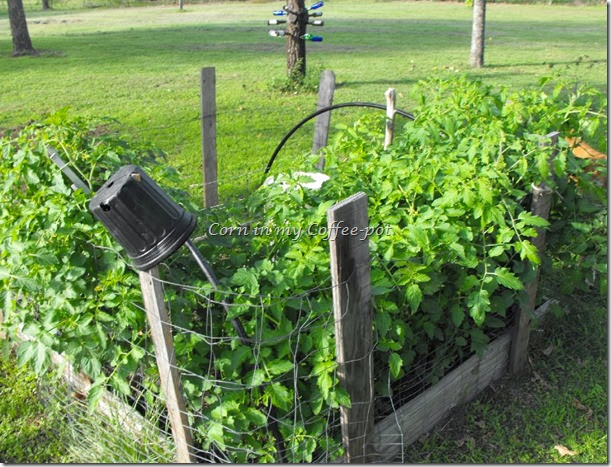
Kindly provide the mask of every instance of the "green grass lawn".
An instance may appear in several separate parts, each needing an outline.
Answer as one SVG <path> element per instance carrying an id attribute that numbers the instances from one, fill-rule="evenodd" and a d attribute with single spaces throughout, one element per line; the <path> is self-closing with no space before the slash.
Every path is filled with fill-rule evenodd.
<path id="1" fill-rule="evenodd" d="M 89 413 L 87 403 L 83 396 L 79 397 L 51 372 L 39 376 L 29 367 L 19 367 L 14 353 L 1 351 L 0 356 L 0 462 L 14 463 L 168 463 L 172 461 L 173 451 L 168 442 L 161 442 L 158 431 L 152 428 L 141 431 L 139 435 L 126 435 L 123 418 L 111 419 L 97 412 Z"/>
<path id="2" fill-rule="evenodd" d="M 183 13 L 174 6 L 81 10 L 28 11 L 30 34 L 41 56 L 10 58 L 11 41 L 6 13 L 0 12 L 0 130 L 15 127 L 39 116 L 69 106 L 75 114 L 116 117 L 122 134 L 152 142 L 169 153 L 171 164 L 182 171 L 184 185 L 196 196 L 201 196 L 201 147 L 199 121 L 199 69 L 209 65 L 217 68 L 218 141 L 221 200 L 255 186 L 276 144 L 297 121 L 315 109 L 315 93 L 283 94 L 274 89 L 285 74 L 284 40 L 268 37 L 266 22 L 280 2 L 190 4 Z M 522 88 L 536 85 L 539 79 L 555 70 L 606 90 L 606 9 L 602 6 L 567 6 L 488 4 L 486 68 L 472 71 L 468 66 L 472 11 L 462 3 L 388 2 L 332 0 L 323 8 L 326 26 L 318 31 L 326 38 L 322 44 L 309 44 L 309 68 L 315 82 L 322 68 L 330 68 L 337 74 L 336 102 L 363 101 L 384 102 L 384 91 L 392 85 L 399 93 L 398 107 L 411 110 L 410 89 L 417 80 L 463 72 L 492 84 Z M 562 304 L 570 313 L 552 323 L 533 344 L 531 370 L 518 380 L 503 380 L 466 408 L 459 410 L 451 421 L 406 450 L 406 462 L 607 462 L 607 330 L 605 303 L 593 303 L 586 297 L 576 297 Z M 37 398 L 34 376 L 0 360 L 0 454 L 22 445 L 24 449 L 3 460 L 38 462 L 62 461 L 64 454 L 55 435 L 56 414 L 47 417 Z M 311 147 L 312 125 L 303 128 L 281 154 L 280 163 L 288 164 Z M 334 114 L 332 122 L 352 123 L 362 112 L 348 109 Z M 561 457 L 555 446 L 564 446 L 576 454 Z M 43 450 L 28 451 L 30 445 Z"/>
<path id="3" fill-rule="evenodd" d="M 11 43 L 6 13 L 0 13 L 0 128 L 11 128 L 39 115 L 70 105 L 75 114 L 108 115 L 120 119 L 123 133 L 149 140 L 170 153 L 170 163 L 182 171 L 185 186 L 197 197 L 201 194 L 201 148 L 199 120 L 199 70 L 206 65 L 217 68 L 218 144 L 221 200 L 259 182 L 260 174 L 244 175 L 263 169 L 275 146 L 294 123 L 315 109 L 316 94 L 289 95 L 278 92 L 273 85 L 285 77 L 284 39 L 268 37 L 266 22 L 278 2 L 256 3 L 233 2 L 190 5 L 182 13 L 174 6 L 111 9 L 34 11 L 28 13 L 30 32 L 40 57 L 10 58 Z M 412 104 L 408 95 L 413 84 L 420 79 L 464 72 L 492 84 L 525 87 L 536 85 L 538 79 L 556 69 L 602 89 L 606 87 L 606 9 L 602 6 L 565 6 L 488 4 L 486 38 L 486 68 L 472 71 L 468 66 L 472 11 L 462 3 L 388 2 L 332 0 L 323 8 L 326 25 L 318 30 L 326 42 L 308 44 L 308 62 L 314 82 L 323 68 L 333 69 L 338 79 L 335 102 L 360 100 L 384 102 L 383 92 L 391 85 L 399 91 L 398 107 L 409 110 Z M 313 128 L 310 124 L 297 133 L 281 154 L 280 161 L 288 164 L 294 156 L 310 150 Z M 334 113 L 332 123 L 352 123 L 361 111 L 350 109 Z"/>
<path id="4" fill-rule="evenodd" d="M 56 463 L 71 462 L 72 460 L 67 454 L 67 448 L 69 427 L 58 403 L 49 393 L 46 379 L 39 379 L 30 368 L 18 368 L 14 356 L 4 355 L 0 351 L 0 462 L 11 463 Z"/>

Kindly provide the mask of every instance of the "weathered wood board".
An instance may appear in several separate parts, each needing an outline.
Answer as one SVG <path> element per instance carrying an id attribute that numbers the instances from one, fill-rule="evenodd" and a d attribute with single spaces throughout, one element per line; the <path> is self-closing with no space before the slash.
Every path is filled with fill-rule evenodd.
<path id="1" fill-rule="evenodd" d="M 430 388 L 398 409 L 376 425 L 374 429 L 374 441 L 377 452 L 382 453 L 382 462 L 390 462 L 408 446 L 433 428 L 446 417 L 452 409 L 473 399 L 494 381 L 507 374 L 512 334 L 513 328 L 509 330 L 489 344 L 481 359 L 474 355 Z M 542 318 L 554 301 L 549 300 L 534 311 L 538 319 Z"/>

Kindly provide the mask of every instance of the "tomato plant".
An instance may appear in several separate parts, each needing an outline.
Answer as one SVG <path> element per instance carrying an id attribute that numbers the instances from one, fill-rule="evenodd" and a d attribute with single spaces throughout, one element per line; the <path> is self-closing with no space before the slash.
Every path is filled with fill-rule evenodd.
<path id="1" fill-rule="evenodd" d="M 466 78 L 422 81 L 415 90 L 417 120 L 406 124 L 388 150 L 383 150 L 380 118 L 363 118 L 351 127 L 345 127 L 325 152 L 327 180 L 318 191 L 303 187 L 316 158 L 254 191 L 249 197 L 212 210 L 199 209 L 180 191 L 170 189 L 172 196 L 197 215 L 199 246 L 221 280 L 223 292 L 214 292 L 184 251 L 165 262 L 166 291 L 175 330 L 175 347 L 197 442 L 207 452 L 219 447 L 232 461 L 276 461 L 275 438 L 268 433 L 266 407 L 273 405 L 291 462 L 313 462 L 326 452 L 341 456 L 340 433 L 328 424 L 338 406 L 351 403 L 337 379 L 327 239 L 310 226 L 325 226 L 327 208 L 360 190 L 368 194 L 376 340 L 376 394 L 390 396 L 395 383 L 409 374 L 432 385 L 454 364 L 474 352 L 481 353 L 496 329 L 506 326 L 509 311 L 523 299 L 524 283 L 534 277 L 532 264 L 561 266 L 569 284 L 606 289 L 606 194 L 584 170 L 590 162 L 575 159 L 561 137 L 554 160 L 545 135 L 554 130 L 589 141 L 606 151 L 606 99 L 594 90 L 543 79 L 538 89 L 523 91 L 497 90 Z M 0 270 L 5 328 L 14 334 L 19 329 L 36 339 L 19 345 L 19 358 L 41 370 L 48 365 L 48 349 L 64 352 L 95 381 L 91 403 L 108 384 L 127 395 L 135 373 L 148 401 L 158 394 L 151 342 L 147 340 L 137 278 L 100 224 L 86 211 L 87 195 L 72 191 L 45 154 L 45 144 L 54 145 L 73 161 L 94 191 L 120 164 L 138 163 L 165 188 L 178 185 L 176 173 L 167 168 L 159 151 L 97 131 L 101 122 L 69 117 L 60 113 L 1 140 L 3 174 L 0 239 Z M 531 186 L 544 181 L 555 190 L 550 223 L 529 213 Z M 237 316 L 258 343 L 253 349 L 238 342 L 230 322 Z M 549 227 L 547 256 L 541 260 L 531 242 L 537 227 Z M 231 300 L 230 312 L 226 314 L 218 302 Z M 226 235 L 218 235 L 219 226 L 228 227 Z"/>

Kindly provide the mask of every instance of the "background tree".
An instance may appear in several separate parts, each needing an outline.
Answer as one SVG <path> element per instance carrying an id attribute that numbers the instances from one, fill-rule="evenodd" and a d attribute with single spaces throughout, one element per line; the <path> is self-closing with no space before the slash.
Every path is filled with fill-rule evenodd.
<path id="1" fill-rule="evenodd" d="M 485 20 L 486 0 L 473 0 L 473 14 L 472 35 L 470 59 L 470 63 L 472 67 L 479 68 L 484 66 L 485 27 Z"/>
<path id="2" fill-rule="evenodd" d="M 286 43 L 287 57 L 287 72 L 288 76 L 299 80 L 306 76 L 306 41 L 300 37 L 306 34 L 306 30 L 308 19 L 308 12 L 305 6 L 304 0 L 289 0 L 287 4 L 289 13 L 288 18 L 286 31 L 287 37 Z"/>
<path id="3" fill-rule="evenodd" d="M 51 9 L 51 4 L 50 0 L 42 0 L 42 8 L 43 10 L 47 10 Z"/>
<path id="4" fill-rule="evenodd" d="M 22 0 L 8 0 L 8 11 L 11 30 L 13 41 L 13 56 L 32 55 L 37 53 L 35 49 L 33 48 L 28 29 Z"/>

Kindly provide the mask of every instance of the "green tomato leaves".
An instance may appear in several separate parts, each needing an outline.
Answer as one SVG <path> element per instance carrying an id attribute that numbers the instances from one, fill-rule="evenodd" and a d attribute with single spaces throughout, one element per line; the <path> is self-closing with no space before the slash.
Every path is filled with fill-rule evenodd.
<path id="1" fill-rule="evenodd" d="M 395 380 L 423 368 L 433 368 L 420 376 L 428 385 L 441 378 L 456 357 L 485 351 L 489 331 L 506 325 L 503 318 L 541 262 L 534 239 L 546 228 L 547 253 L 565 269 L 568 286 L 598 287 L 606 291 L 606 193 L 584 174 L 588 163 L 575 160 L 562 138 L 553 162 L 544 136 L 552 130 L 585 138 L 604 153 L 606 144 L 604 109 L 590 109 L 596 93 L 566 86 L 566 92 L 533 90 L 499 92 L 478 82 L 462 78 L 421 82 L 416 90 L 417 120 L 407 123 L 388 150 L 382 150 L 382 119 L 367 118 L 348 128 L 326 150 L 328 180 L 317 190 L 305 189 L 298 177 L 282 176 L 288 190 L 279 185 L 258 188 L 249 196 L 214 210 L 201 211 L 185 193 L 171 191 L 191 211 L 201 216 L 197 225 L 250 226 L 250 232 L 269 232 L 263 235 L 214 236 L 202 247 L 229 294 L 214 293 L 183 258 L 171 258 L 168 264 L 177 282 L 194 285 L 197 294 L 165 287 L 173 323 L 186 331 L 175 335 L 176 359 L 181 368 L 203 378 L 182 378 L 189 409 L 203 416 L 194 418 L 194 431 L 207 448 L 213 442 L 221 451 L 235 445 L 234 462 L 274 461 L 275 446 L 266 429 L 265 407 L 271 402 L 283 420 L 293 412 L 306 420 L 290 427 L 279 424 L 289 446 L 296 446 L 293 462 L 312 461 L 314 452 L 340 443 L 322 435 L 329 410 L 350 406 L 350 397 L 337 379 L 328 244 L 322 235 L 306 233 L 311 226 L 325 226 L 328 207 L 360 190 L 369 197 L 371 276 L 377 338 L 376 359 L 386 366 L 388 378 Z M 109 385 L 124 396 L 133 392 L 129 383 L 137 370 L 143 374 L 144 397 L 152 406 L 159 392 L 142 310 L 137 278 L 113 250 L 117 246 L 86 210 L 87 196 L 73 190 L 41 149 L 45 142 L 61 142 L 95 190 L 120 163 L 142 163 L 168 186 L 181 184 L 175 172 L 153 161 L 154 150 L 121 141 L 109 134 L 97 139 L 94 122 L 58 116 L 27 128 L 15 139 L 0 138 L 2 183 L 0 277 L 7 330 L 22 326 L 36 340 L 19 345 L 19 363 L 29 362 L 40 372 L 49 365 L 50 349 L 63 352 L 95 380 L 88 399 L 93 407 Z M 556 191 L 549 222 L 528 212 L 531 185 L 544 181 Z M 237 343 L 229 319 L 239 316 L 250 335 L 260 336 L 264 343 L 254 349 Z M 228 316 L 218 303 L 231 298 Z M 380 381 L 379 394 L 388 393 L 387 381 Z M 295 163 L 295 171 L 312 169 Z"/>
<path id="2" fill-rule="evenodd" d="M 496 267 L 494 274 L 498 282 L 502 285 L 510 289 L 517 290 L 522 290 L 524 287 L 521 281 L 510 271 L 506 268 L 502 267 Z"/>

